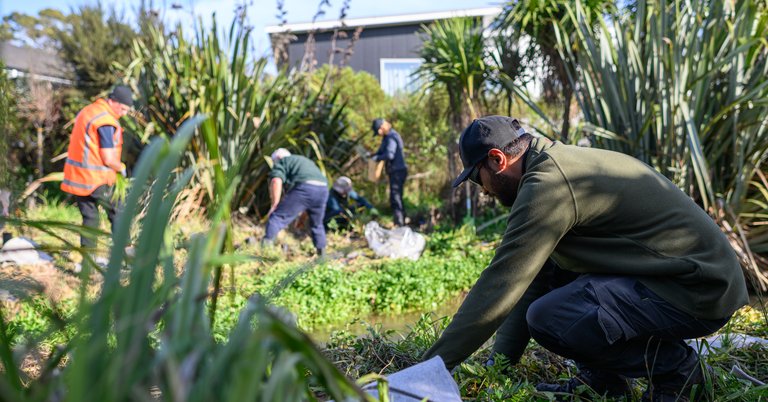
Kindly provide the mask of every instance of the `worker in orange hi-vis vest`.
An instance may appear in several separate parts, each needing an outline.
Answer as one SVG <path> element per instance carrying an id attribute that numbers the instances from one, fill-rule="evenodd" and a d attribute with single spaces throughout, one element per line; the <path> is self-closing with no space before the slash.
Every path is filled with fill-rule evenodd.
<path id="1" fill-rule="evenodd" d="M 60 189 L 74 195 L 83 220 L 83 226 L 95 228 L 99 227 L 99 205 L 105 208 L 113 231 L 116 217 L 122 209 L 122 203 L 111 199 L 118 173 L 125 175 L 125 165 L 120 160 L 123 141 L 123 131 L 118 119 L 129 112 L 133 104 L 132 93 L 129 87 L 117 85 L 106 99 L 101 98 L 81 110 L 76 117 L 68 149 L 68 154 L 64 168 L 64 178 Z M 85 248 L 94 248 L 96 239 L 88 235 L 81 235 L 81 246 Z"/>

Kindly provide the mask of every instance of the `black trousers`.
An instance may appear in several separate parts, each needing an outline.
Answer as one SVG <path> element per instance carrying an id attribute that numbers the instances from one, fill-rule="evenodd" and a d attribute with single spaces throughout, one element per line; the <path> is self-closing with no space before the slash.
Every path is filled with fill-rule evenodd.
<path id="1" fill-rule="evenodd" d="M 121 202 L 112 202 L 113 186 L 102 185 L 94 190 L 90 196 L 76 196 L 76 202 L 82 217 L 82 225 L 86 227 L 98 229 L 100 225 L 100 220 L 98 208 L 100 204 L 105 210 L 110 223 L 113 234 L 116 218 L 122 211 L 123 206 Z M 94 237 L 84 233 L 81 237 L 81 247 L 88 248 L 93 248 L 97 245 Z"/>
<path id="2" fill-rule="evenodd" d="M 390 206 L 393 212 L 393 219 L 396 226 L 405 226 L 405 210 L 403 200 L 403 194 L 404 184 L 408 174 L 407 169 L 402 169 L 388 172 L 390 188 Z"/>
<path id="3" fill-rule="evenodd" d="M 635 378 L 648 377 L 653 383 L 684 384 L 689 374 L 695 371 L 699 363 L 698 354 L 684 340 L 709 335 L 725 325 L 730 317 L 714 320 L 698 319 L 671 305 L 634 278 L 623 276 L 611 276 L 584 274 L 574 281 L 550 292 L 534 301 L 529 307 L 526 318 L 531 336 L 542 346 L 560 355 L 575 360 L 580 366 L 606 373 Z"/>

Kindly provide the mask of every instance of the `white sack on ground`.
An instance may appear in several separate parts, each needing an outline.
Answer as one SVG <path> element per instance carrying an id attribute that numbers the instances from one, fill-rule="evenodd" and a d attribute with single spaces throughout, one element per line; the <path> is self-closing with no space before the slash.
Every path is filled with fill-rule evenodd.
<path id="1" fill-rule="evenodd" d="M 372 221 L 365 225 L 364 233 L 369 246 L 374 251 L 377 256 L 395 258 L 400 258 L 404 257 L 415 261 L 419 258 L 426 245 L 426 241 L 423 235 L 415 232 L 408 227 L 404 226 L 389 230 L 382 228 L 376 221 Z"/>
<path id="2" fill-rule="evenodd" d="M 424 400 L 439 402 L 461 402 L 458 386 L 446 368 L 441 358 L 437 356 L 431 359 L 387 376 L 390 400 L 394 402 L 418 402 Z M 378 398 L 377 384 L 373 383 L 363 387 L 366 392 Z"/>
<path id="3" fill-rule="evenodd" d="M 13 238 L 4 244 L 0 252 L 0 262 L 12 262 L 20 265 L 24 265 L 48 263 L 54 259 L 48 254 L 36 249 L 39 247 L 36 243 L 29 239 L 19 237 L 17 238 Z"/>

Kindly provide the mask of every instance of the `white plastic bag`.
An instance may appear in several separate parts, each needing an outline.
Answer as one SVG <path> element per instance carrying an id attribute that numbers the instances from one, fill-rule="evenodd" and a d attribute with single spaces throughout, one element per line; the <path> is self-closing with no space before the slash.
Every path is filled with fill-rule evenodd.
<path id="1" fill-rule="evenodd" d="M 426 241 L 423 235 L 415 232 L 408 227 L 404 226 L 389 230 L 382 228 L 376 221 L 372 221 L 365 225 L 365 237 L 370 248 L 374 250 L 375 254 L 382 257 L 399 258 L 408 258 L 412 260 L 418 260 L 426 245 Z"/>

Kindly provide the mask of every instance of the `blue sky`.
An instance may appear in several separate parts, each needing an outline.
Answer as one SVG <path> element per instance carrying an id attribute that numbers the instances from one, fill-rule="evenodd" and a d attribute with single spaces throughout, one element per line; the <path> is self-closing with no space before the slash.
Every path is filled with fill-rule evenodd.
<path id="1" fill-rule="evenodd" d="M 356 18 L 440 11 L 484 7 L 499 5 L 501 1 L 495 0 L 348 0 L 350 7 L 348 11 L 348 18 Z M 180 20 L 191 24 L 191 9 L 197 15 L 204 15 L 206 20 L 215 10 L 219 26 L 228 27 L 233 15 L 233 11 L 237 4 L 242 4 L 244 0 L 154 0 L 155 5 L 165 9 L 167 20 L 174 21 Z M 254 46 L 266 56 L 269 52 L 269 43 L 267 35 L 263 31 L 266 26 L 278 24 L 276 0 L 246 0 L 249 5 L 249 21 L 257 35 Z M 43 8 L 55 8 L 64 10 L 84 4 L 94 4 L 95 0 L 0 0 L 0 15 L 6 15 L 15 11 L 33 15 Z M 287 13 L 286 18 L 288 23 L 310 22 L 317 11 L 320 0 L 284 0 L 284 9 Z M 317 20 L 337 20 L 344 0 L 330 0 L 331 7 L 325 7 L 325 15 Z M 119 8 L 123 7 L 128 15 L 132 15 L 140 0 L 106 0 L 102 4 L 114 4 Z M 182 6 L 182 10 L 172 10 L 171 5 L 175 3 Z"/>

